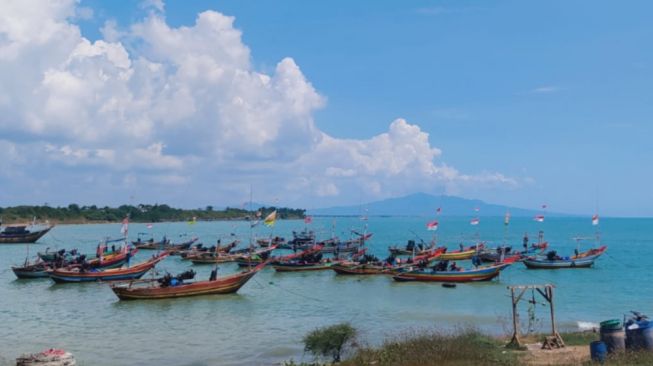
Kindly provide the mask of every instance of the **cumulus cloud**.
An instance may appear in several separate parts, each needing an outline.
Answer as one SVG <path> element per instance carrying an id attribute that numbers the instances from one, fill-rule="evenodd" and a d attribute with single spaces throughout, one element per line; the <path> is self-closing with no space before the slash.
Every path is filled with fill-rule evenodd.
<path id="1" fill-rule="evenodd" d="M 360 189 L 377 196 L 432 189 L 434 185 L 457 186 L 467 184 L 518 184 L 515 180 L 497 173 L 463 174 L 441 162 L 442 151 L 430 145 L 428 133 L 400 118 L 391 123 L 387 132 L 362 140 L 334 138 L 319 130 L 313 120 L 314 112 L 326 104 L 326 98 L 318 93 L 291 57 L 280 60 L 271 74 L 253 68 L 250 49 L 242 42 L 242 32 L 234 27 L 234 18 L 215 11 L 200 12 L 193 25 L 172 27 L 165 22 L 163 1 L 143 1 L 147 13 L 143 19 L 125 29 L 119 29 L 115 21 L 107 20 L 101 30 L 104 39 L 93 42 L 84 37 L 72 20 L 90 11 L 78 8 L 76 1 L 9 0 L 0 4 L 0 128 L 5 136 L 16 136 L 0 142 L 13 156 L 26 156 L 28 162 L 14 165 L 28 176 L 38 176 L 44 163 L 54 165 L 79 175 L 94 175 L 99 169 L 114 176 L 118 186 L 139 190 L 139 184 L 186 185 L 199 183 L 208 187 L 218 181 L 222 182 L 216 192 L 226 199 L 249 182 L 265 182 L 263 193 L 273 197 L 280 191 L 297 199 L 304 195 L 323 197 L 343 196 Z"/>

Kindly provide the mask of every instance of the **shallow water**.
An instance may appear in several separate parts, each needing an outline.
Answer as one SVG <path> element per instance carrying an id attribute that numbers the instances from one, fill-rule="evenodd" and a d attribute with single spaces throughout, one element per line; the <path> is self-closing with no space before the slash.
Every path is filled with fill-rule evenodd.
<path id="1" fill-rule="evenodd" d="M 601 219 L 602 242 L 610 247 L 591 269 L 563 270 L 528 270 L 520 263 L 505 270 L 499 279 L 491 282 L 459 285 L 454 289 L 443 288 L 438 284 L 396 283 L 386 276 L 360 277 L 336 276 L 334 272 L 275 273 L 270 267 L 259 273 L 236 294 L 167 300 L 120 302 L 107 285 L 102 283 L 55 285 L 49 280 L 16 280 L 9 266 L 23 262 L 27 245 L 0 245 L 0 356 L 10 360 L 25 352 L 33 352 L 52 347 L 68 349 L 85 365 L 257 365 L 277 363 L 291 358 L 309 360 L 310 355 L 303 355 L 301 340 L 304 334 L 318 326 L 348 321 L 361 330 L 361 339 L 376 344 L 391 335 L 422 328 L 452 329 L 457 326 L 471 325 L 496 334 L 507 334 L 510 314 L 509 284 L 553 283 L 557 286 L 555 296 L 558 324 L 564 329 L 577 329 L 579 321 L 595 323 L 609 318 L 621 318 L 628 310 L 639 310 L 653 315 L 649 270 L 653 264 L 653 240 L 646 229 L 653 223 L 652 219 Z M 507 236 L 513 247 L 519 246 L 524 232 L 533 240 L 541 228 L 553 248 L 563 255 L 570 255 L 577 246 L 571 237 L 595 235 L 589 218 L 548 218 L 543 224 L 527 219 L 513 218 Z M 92 253 L 100 237 L 119 235 L 120 224 L 101 225 L 60 225 L 29 249 L 33 254 L 46 248 L 75 248 Z M 424 228 L 426 218 L 371 218 L 367 223 L 374 234 L 370 246 L 372 252 L 380 257 L 387 257 L 387 247 L 415 237 L 413 231 L 426 240 L 431 238 Z M 482 239 L 501 245 L 505 236 L 503 218 L 483 218 L 479 227 L 469 226 L 468 219 L 443 217 L 437 240 L 453 249 L 463 240 L 470 244 L 477 229 Z M 194 234 L 210 246 L 219 237 L 233 232 L 246 240 L 250 236 L 247 222 L 199 222 L 192 226 L 185 223 L 161 223 L 150 230 L 158 238 L 165 234 L 174 241 L 181 241 L 180 234 Z M 181 272 L 192 264 L 171 256 L 156 268 L 174 273 Z M 337 218 L 337 235 L 346 238 L 349 228 L 361 229 L 363 222 L 353 218 Z M 301 221 L 279 221 L 274 229 L 274 235 L 286 235 L 305 226 Z M 331 235 L 333 218 L 315 218 L 312 226 L 324 237 Z M 536 311 L 540 332 L 548 329 L 548 308 L 537 304 Z M 200 279 L 208 278 L 211 266 L 193 266 Z M 131 224 L 130 233 L 146 232 L 145 224 Z M 220 266 L 221 274 L 236 271 L 234 264 Z M 151 255 L 153 251 L 141 251 L 134 260 L 139 261 Z M 522 319 L 527 319 L 527 304 L 521 304 Z M 581 249 L 592 247 L 594 241 L 581 242 Z M 270 229 L 258 228 L 258 235 L 269 235 Z"/>

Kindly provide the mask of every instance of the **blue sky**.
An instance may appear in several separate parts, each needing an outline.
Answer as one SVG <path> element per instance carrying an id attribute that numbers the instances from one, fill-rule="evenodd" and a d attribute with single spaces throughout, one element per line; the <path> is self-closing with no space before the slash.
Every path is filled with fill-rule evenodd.
<path id="1" fill-rule="evenodd" d="M 139 56 L 165 66 L 171 80 L 177 80 L 185 61 L 179 61 L 150 33 L 158 30 L 148 19 L 158 18 L 171 30 L 194 26 L 199 13 L 209 10 L 235 18 L 229 29 L 242 32 L 237 46 L 249 50 L 248 56 L 238 59 L 236 69 L 273 77 L 296 67 L 296 80 L 284 93 L 306 92 L 301 110 L 291 116 L 279 115 L 280 125 L 292 120 L 288 129 L 280 128 L 269 144 L 253 145 L 241 152 L 212 154 L 226 144 L 228 152 L 237 151 L 219 133 L 237 116 L 224 115 L 215 132 L 217 140 L 199 140 L 196 131 L 211 129 L 213 114 L 199 109 L 174 121 L 207 120 L 201 127 L 186 126 L 163 133 L 143 133 L 141 148 L 136 139 L 121 148 L 152 159 L 157 171 L 143 173 L 137 163 L 116 168 L 112 143 L 85 134 L 69 136 L 41 125 L 16 128 L 0 123 L 7 145 L 31 141 L 61 155 L 57 165 L 26 163 L 8 168 L 24 173 L 0 176 L 5 190 L 2 205 L 45 201 L 61 204 L 77 200 L 117 205 L 128 200 L 166 202 L 182 206 L 233 204 L 247 197 L 250 183 L 260 201 L 275 201 L 308 208 L 366 201 L 420 191 L 444 193 L 533 209 L 546 202 L 553 212 L 592 213 L 597 207 L 607 216 L 652 216 L 653 198 L 648 182 L 653 178 L 647 163 L 652 160 L 651 136 L 653 51 L 649 45 L 653 35 L 650 3 L 633 1 L 623 4 L 602 1 L 498 2 L 446 1 L 318 1 L 166 1 L 163 10 L 157 2 L 82 2 L 68 4 L 73 13 L 55 19 L 79 27 L 82 38 L 119 44 L 134 65 Z M 170 123 L 124 111 L 120 118 L 148 119 L 148 131 Z M 193 40 L 204 41 L 206 49 L 231 47 L 232 43 L 210 42 L 196 26 Z M 391 159 L 410 147 L 412 137 L 421 144 L 405 162 Z M 71 194 L 63 194 L 54 187 L 67 186 L 67 181 L 88 180 Z M 259 97 L 258 91 L 246 105 L 269 105 L 271 96 Z M 110 40 L 100 29 L 114 21 L 117 36 Z M 376 156 L 389 162 L 362 173 Z M 132 77 L 127 88 L 138 95 L 138 78 Z M 83 68 L 67 65 L 65 71 L 78 76 Z M 101 89 L 100 99 L 124 89 Z M 280 96 L 278 111 L 294 105 Z M 18 120 L 28 112 L 6 107 Z M 249 155 L 258 148 L 279 153 Z M 389 134 L 389 141 L 374 142 L 374 137 Z M 278 64 L 289 57 L 295 65 L 285 64 L 283 72 Z M 34 74 L 44 74 L 49 68 L 37 65 Z M 186 149 L 196 141 L 206 149 Z M 218 94 L 208 105 L 225 102 Z M 34 194 L 22 194 L 24 187 L 38 191 Z M 196 101 L 207 96 L 194 94 L 189 99 Z M 110 154 L 112 164 L 98 158 Z M 407 121 L 403 124 L 389 125 L 398 119 Z M 216 174 L 196 173 L 203 168 Z M 90 106 L 91 115 L 102 108 Z M 334 140 L 324 144 L 323 134 Z"/>

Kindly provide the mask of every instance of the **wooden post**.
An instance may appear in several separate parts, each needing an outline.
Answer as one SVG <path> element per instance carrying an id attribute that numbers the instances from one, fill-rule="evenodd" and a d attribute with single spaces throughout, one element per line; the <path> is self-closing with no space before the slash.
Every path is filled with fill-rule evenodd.
<path id="1" fill-rule="evenodd" d="M 510 287 L 511 292 L 512 306 L 513 329 L 513 335 L 511 340 L 507 347 L 519 348 L 521 346 L 518 335 L 519 330 L 518 326 L 517 307 L 518 299 L 516 302 L 514 288 Z"/>

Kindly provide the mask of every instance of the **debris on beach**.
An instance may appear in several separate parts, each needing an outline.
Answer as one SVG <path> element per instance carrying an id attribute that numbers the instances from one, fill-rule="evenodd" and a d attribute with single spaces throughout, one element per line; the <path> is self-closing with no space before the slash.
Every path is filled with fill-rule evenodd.
<path id="1" fill-rule="evenodd" d="M 25 354 L 16 359 L 16 366 L 75 366 L 76 362 L 72 354 L 61 349 L 49 349 L 39 353 L 29 354 Z"/>

